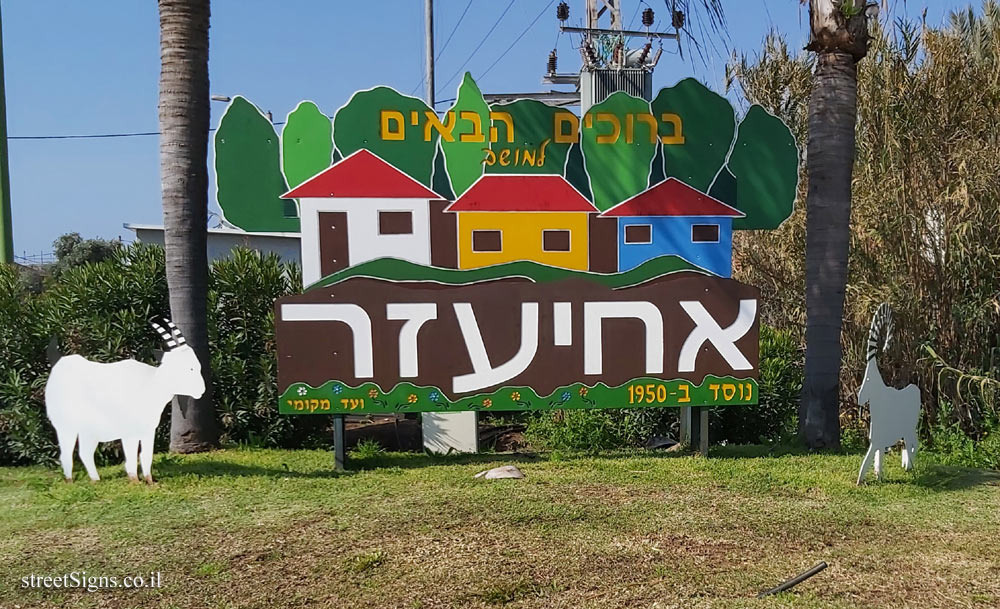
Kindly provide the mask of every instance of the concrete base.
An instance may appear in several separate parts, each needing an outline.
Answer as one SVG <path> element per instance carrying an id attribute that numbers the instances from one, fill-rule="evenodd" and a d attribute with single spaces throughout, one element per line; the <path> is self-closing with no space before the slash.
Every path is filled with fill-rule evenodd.
<path id="1" fill-rule="evenodd" d="M 426 451 L 437 454 L 446 454 L 450 452 L 469 453 L 478 453 L 478 412 L 458 412 L 456 413 L 423 413 L 422 418 L 423 444 Z"/>

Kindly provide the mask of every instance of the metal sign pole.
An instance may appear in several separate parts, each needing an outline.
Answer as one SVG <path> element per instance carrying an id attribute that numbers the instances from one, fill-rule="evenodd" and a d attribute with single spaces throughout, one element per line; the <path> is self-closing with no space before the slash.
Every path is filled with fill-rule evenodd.
<path id="1" fill-rule="evenodd" d="M 333 415 L 334 439 L 334 445 L 335 471 L 345 471 L 346 459 L 345 434 L 345 415 Z"/>

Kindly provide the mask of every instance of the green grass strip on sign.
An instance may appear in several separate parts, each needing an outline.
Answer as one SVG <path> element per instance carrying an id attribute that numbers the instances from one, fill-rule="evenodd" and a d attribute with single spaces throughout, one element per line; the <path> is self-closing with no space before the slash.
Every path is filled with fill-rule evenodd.
<path id="1" fill-rule="evenodd" d="M 422 265 L 400 259 L 384 258 L 362 263 L 332 274 L 309 286 L 306 291 L 323 288 L 354 277 L 365 277 L 403 282 L 427 281 L 450 285 L 460 285 L 511 278 L 526 278 L 538 283 L 559 281 L 569 279 L 585 279 L 612 289 L 617 289 L 638 285 L 666 274 L 683 271 L 707 272 L 680 257 L 668 255 L 654 258 L 631 270 L 619 273 L 605 274 L 564 269 L 528 261 L 521 261 L 467 270 L 446 269 Z"/>
<path id="2" fill-rule="evenodd" d="M 529 387 L 506 387 L 487 393 L 451 400 L 437 387 L 424 387 L 405 382 L 399 383 L 385 393 L 376 383 L 366 383 L 353 387 L 341 382 L 329 381 L 316 388 L 304 383 L 292 383 L 279 398 L 279 412 L 283 414 L 387 414 L 417 412 L 504 411 L 550 410 L 736 405 L 752 405 L 758 403 L 758 386 L 756 380 L 708 375 L 700 385 L 683 379 L 667 380 L 644 377 L 613 387 L 600 383 L 593 385 L 574 383 L 559 388 L 544 397 Z"/>

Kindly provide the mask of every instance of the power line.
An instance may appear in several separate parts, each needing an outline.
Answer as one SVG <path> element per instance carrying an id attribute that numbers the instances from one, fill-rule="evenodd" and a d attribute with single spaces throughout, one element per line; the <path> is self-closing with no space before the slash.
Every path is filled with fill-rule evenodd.
<path id="1" fill-rule="evenodd" d="M 435 58 L 435 63 L 440 59 L 452 38 L 463 21 L 466 14 L 469 10 L 474 0 L 469 0 L 469 2 L 448 36 Z M 414 95 L 423 83 L 423 79 L 422 78 L 411 90 L 410 94 Z"/>
<path id="2" fill-rule="evenodd" d="M 516 44 L 528 33 L 551 6 L 554 0 L 551 0 L 534 19 L 521 33 L 484 72 L 479 75 L 479 79 L 483 79 Z"/>
<path id="3" fill-rule="evenodd" d="M 466 14 L 469 10 L 474 0 L 469 0 L 469 1 L 463 12 L 448 36 L 435 58 L 435 61 L 439 61 L 443 53 L 462 22 Z"/>
<path id="4" fill-rule="evenodd" d="M 513 5 L 515 0 L 510 0 L 510 2 L 494 23 L 480 42 L 457 70 L 441 87 L 442 90 L 450 84 L 461 72 L 469 62 L 478 52 L 508 12 Z"/>
<path id="5" fill-rule="evenodd" d="M 111 138 L 139 137 L 144 136 L 155 136 L 160 135 L 160 132 L 135 132 L 131 133 L 117 133 L 99 134 L 67 135 L 22 136 L 9 136 L 7 140 L 46 140 L 69 139 L 88 139 Z"/>
<path id="6" fill-rule="evenodd" d="M 117 133 L 95 134 L 77 134 L 55 135 L 29 136 L 9 136 L 7 140 L 54 140 L 77 139 L 96 139 L 117 138 L 157 136 L 162 134 L 158 131 L 156 132 L 135 132 Z M 284 125 L 286 121 L 279 121 L 270 123 L 274 126 Z M 209 133 L 216 131 L 217 127 L 212 127 L 208 129 Z M 333 118 L 331 115 L 327 118 Z"/>

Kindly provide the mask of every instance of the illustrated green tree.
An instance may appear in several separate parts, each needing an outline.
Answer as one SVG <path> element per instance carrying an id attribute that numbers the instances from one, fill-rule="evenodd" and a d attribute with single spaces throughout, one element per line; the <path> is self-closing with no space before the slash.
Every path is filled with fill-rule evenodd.
<path id="1" fill-rule="evenodd" d="M 584 119 L 580 128 L 582 150 L 586 169 L 589 176 L 595 206 L 603 211 L 645 190 L 648 186 L 651 165 L 656 153 L 656 130 L 645 121 L 633 119 L 630 139 L 626 115 L 651 114 L 649 102 L 622 92 L 616 92 L 602 102 L 591 107 Z"/>
<path id="2" fill-rule="evenodd" d="M 733 228 L 737 230 L 756 229 L 776 229 L 792 212 L 797 190 L 798 178 L 799 152 L 792 132 L 782 121 L 758 105 L 753 105 L 739 124 L 736 140 L 724 171 L 719 176 L 710 194 L 748 214 L 744 218 L 734 219 Z"/>
<path id="3" fill-rule="evenodd" d="M 433 122 L 440 119 L 422 100 L 401 94 L 390 88 L 382 86 L 356 93 L 345 106 L 338 110 L 334 118 L 334 140 L 336 149 L 342 157 L 346 157 L 360 149 L 367 149 L 401 171 L 428 187 L 432 187 L 432 181 L 435 153 L 440 135 Z"/>
<path id="4" fill-rule="evenodd" d="M 459 88 L 456 100 L 444 118 L 451 125 L 450 138 L 442 137 L 441 144 L 451 188 L 455 196 L 459 196 L 483 174 L 483 149 L 488 147 L 490 127 L 490 109 L 485 101 L 481 92 L 469 73 L 466 73 Z"/>
<path id="5" fill-rule="evenodd" d="M 294 201 L 285 201 L 279 197 L 289 190 L 280 166 L 279 139 L 269 119 L 253 104 L 241 96 L 236 96 L 225 111 L 215 134 L 215 161 L 218 203 L 226 221 L 246 231 L 298 232 L 299 220 L 295 211 Z"/>
<path id="6" fill-rule="evenodd" d="M 710 90 L 702 83 L 692 78 L 686 78 L 672 87 L 662 89 L 651 103 L 652 112 L 657 121 L 659 135 L 666 140 L 663 144 L 664 176 L 675 177 L 702 192 L 707 192 L 729 153 L 736 131 L 736 119 L 733 107 L 726 98 Z"/>
<path id="7" fill-rule="evenodd" d="M 498 160 L 486 169 L 486 173 L 543 174 L 564 174 L 568 154 L 575 141 L 559 143 L 555 141 L 555 122 L 557 114 L 570 114 L 567 110 L 550 106 L 536 100 L 519 100 L 511 103 L 491 105 L 491 110 L 495 113 L 505 113 L 509 115 L 514 125 L 513 142 L 508 141 L 506 128 L 501 121 L 494 121 L 498 136 L 496 142 L 492 142 L 488 145 Z M 514 149 L 533 151 L 534 165 L 514 164 L 514 163 Z M 510 164 L 504 166 L 499 161 L 499 157 L 503 150 L 510 150 Z M 569 135 L 570 125 L 563 125 L 563 132 Z"/>
<path id="8" fill-rule="evenodd" d="M 294 188 L 331 165 L 333 148 L 332 129 L 332 122 L 313 102 L 303 101 L 289 114 L 281 134 L 281 158 L 283 175 L 289 189 Z"/>

